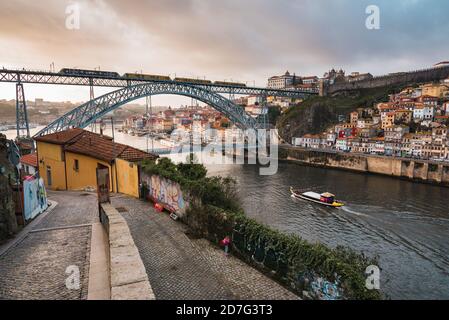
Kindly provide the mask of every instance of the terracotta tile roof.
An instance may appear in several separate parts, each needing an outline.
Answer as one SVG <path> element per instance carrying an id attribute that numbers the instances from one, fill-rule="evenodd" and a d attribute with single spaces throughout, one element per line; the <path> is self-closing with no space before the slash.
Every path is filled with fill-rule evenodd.
<path id="1" fill-rule="evenodd" d="M 38 141 L 51 143 L 56 144 L 63 145 L 67 143 L 78 136 L 82 133 L 86 131 L 85 130 L 78 128 L 72 128 L 74 129 L 70 129 L 63 131 L 54 133 L 39 137 L 34 138 L 34 140 Z"/>
<path id="2" fill-rule="evenodd" d="M 65 150 L 71 152 L 84 155 L 93 157 L 102 160 L 106 161 L 111 162 L 125 149 L 125 146 L 113 142 L 112 139 L 104 136 L 86 131 L 85 131 L 75 139 L 69 143 L 65 146 Z"/>
<path id="3" fill-rule="evenodd" d="M 64 145 L 64 150 L 71 152 L 88 156 L 104 161 L 111 162 L 118 158 L 132 162 L 147 159 L 155 159 L 159 156 L 119 143 L 113 142 L 111 137 L 105 136 L 78 128 L 76 128 L 36 138 L 35 140 L 56 144 Z"/>
<path id="4" fill-rule="evenodd" d="M 35 167 L 38 167 L 37 156 L 37 154 L 35 153 L 30 153 L 32 154 L 25 155 L 20 158 L 20 163 Z"/>
<path id="5" fill-rule="evenodd" d="M 113 142 L 111 137 L 109 137 L 87 131 L 83 131 L 83 134 L 80 135 L 65 147 L 65 150 L 71 152 L 89 156 L 106 161 L 111 162 L 117 158 L 120 158 L 129 161 L 139 161 L 145 159 L 154 159 L 158 157 L 157 155 L 151 154 L 123 144 Z"/>
<path id="6" fill-rule="evenodd" d="M 158 156 L 154 154 L 148 153 L 132 147 L 128 146 L 126 146 L 126 147 L 123 151 L 118 157 L 118 158 L 131 162 L 135 162 L 148 159 L 153 160 L 157 158 L 158 158 Z"/>

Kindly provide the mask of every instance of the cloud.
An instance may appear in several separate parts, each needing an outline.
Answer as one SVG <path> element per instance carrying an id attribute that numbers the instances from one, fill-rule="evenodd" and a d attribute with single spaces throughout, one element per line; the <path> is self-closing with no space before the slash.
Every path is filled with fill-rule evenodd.
<path id="1" fill-rule="evenodd" d="M 195 77 L 248 81 L 256 80 L 261 86 L 269 76 L 289 70 L 301 74 L 321 74 L 332 67 L 342 67 L 348 71 L 367 71 L 377 74 L 428 66 L 440 60 L 446 60 L 449 49 L 449 43 L 446 38 L 449 31 L 449 2 L 434 0 L 360 0 L 312 0 L 299 1 L 291 0 L 230 0 L 222 1 L 188 0 L 141 1 L 103 0 L 70 1 L 52 0 L 17 0 L 0 2 L 0 44 L 3 49 L 0 55 L 3 64 L 21 67 L 43 68 L 53 61 L 59 66 L 108 69 L 124 73 L 138 71 Z M 73 31 L 65 28 L 65 7 L 72 3 L 79 3 L 81 12 L 81 29 Z M 380 6 L 381 30 L 375 31 L 365 29 L 365 8 L 372 4 Z"/>

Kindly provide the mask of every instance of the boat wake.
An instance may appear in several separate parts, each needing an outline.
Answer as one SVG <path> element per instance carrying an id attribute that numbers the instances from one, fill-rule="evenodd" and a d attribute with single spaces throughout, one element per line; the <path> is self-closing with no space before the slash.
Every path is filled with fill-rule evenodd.
<path id="1" fill-rule="evenodd" d="M 350 207 L 346 206 L 340 208 L 339 209 L 344 211 L 348 213 L 355 214 L 353 215 L 368 217 L 368 215 L 360 212 L 355 211 L 350 209 Z"/>

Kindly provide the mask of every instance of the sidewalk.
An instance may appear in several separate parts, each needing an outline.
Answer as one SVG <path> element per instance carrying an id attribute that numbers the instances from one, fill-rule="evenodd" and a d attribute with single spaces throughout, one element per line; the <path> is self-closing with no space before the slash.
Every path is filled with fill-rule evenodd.
<path id="1" fill-rule="evenodd" d="M 108 250 L 105 233 L 98 219 L 96 195 L 82 192 L 49 192 L 49 198 L 59 203 L 51 211 L 37 219 L 17 236 L 0 257 L 0 299 L 65 299 L 69 300 L 96 299 L 109 299 Z M 126 220 L 145 267 L 152 287 L 157 299 L 190 300 L 217 299 L 299 299 L 298 297 L 272 280 L 233 256 L 225 257 L 222 250 L 213 246 L 204 239 L 191 239 L 186 236 L 186 226 L 179 222 L 173 221 L 167 214 L 156 212 L 150 203 L 122 195 L 115 195 L 111 198 L 113 204 Z M 69 276 L 66 272 L 69 266 L 76 266 L 79 270 L 79 289 L 70 289 L 66 288 L 66 281 Z"/>
<path id="2" fill-rule="evenodd" d="M 97 204 L 95 195 L 77 192 L 53 192 L 47 192 L 50 199 L 58 203 L 50 212 L 46 212 L 23 230 L 6 246 L 10 246 L 0 256 L 0 299 L 86 299 L 87 295 L 90 254 L 91 224 L 97 220 Z M 68 266 L 76 266 L 79 270 L 79 289 L 67 289 L 66 280 L 69 276 L 66 272 Z"/>
<path id="3" fill-rule="evenodd" d="M 186 226 L 179 222 L 174 221 L 165 213 L 157 213 L 150 203 L 125 196 L 117 196 L 112 198 L 112 203 L 127 221 L 135 243 L 143 261 L 152 287 L 157 299 L 170 300 L 197 299 L 258 299 L 262 300 L 275 299 L 298 299 L 300 298 L 277 283 L 233 256 L 225 257 L 222 250 L 211 245 L 208 241 L 203 239 L 193 240 L 186 236 Z"/>

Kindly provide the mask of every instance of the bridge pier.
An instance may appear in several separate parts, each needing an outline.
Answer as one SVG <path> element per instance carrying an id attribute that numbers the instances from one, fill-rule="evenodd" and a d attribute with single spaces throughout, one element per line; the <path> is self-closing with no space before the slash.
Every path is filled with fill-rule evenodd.
<path id="1" fill-rule="evenodd" d="M 24 90 L 23 85 L 20 81 L 16 85 L 16 122 L 17 138 L 23 137 L 30 138 L 29 124 L 28 119 L 26 102 Z M 24 134 L 21 133 L 25 130 Z"/>

